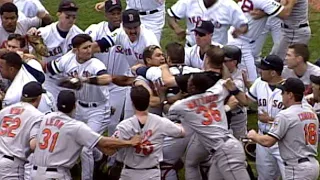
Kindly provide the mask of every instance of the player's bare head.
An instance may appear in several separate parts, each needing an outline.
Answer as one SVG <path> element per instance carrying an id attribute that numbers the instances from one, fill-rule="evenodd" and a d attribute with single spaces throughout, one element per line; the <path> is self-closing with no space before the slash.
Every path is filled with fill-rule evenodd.
<path id="1" fill-rule="evenodd" d="M 300 64 L 304 64 L 309 60 L 310 54 L 308 47 L 306 44 L 294 44 L 289 46 L 287 52 L 286 57 L 285 59 L 288 66 L 288 68 L 292 69 L 300 65 Z"/>
<path id="2" fill-rule="evenodd" d="M 59 92 L 57 100 L 57 105 L 58 111 L 60 111 L 64 113 L 68 114 L 72 113 L 76 106 L 76 98 L 74 92 L 73 92 L 69 90 L 63 90 Z"/>
<path id="3" fill-rule="evenodd" d="M 198 94 L 203 93 L 208 89 L 214 85 L 220 78 L 221 80 L 221 74 L 219 73 L 210 72 L 210 74 L 208 73 L 196 73 L 190 76 L 189 80 L 188 81 L 188 88 L 187 90 L 190 95 Z"/>
<path id="4" fill-rule="evenodd" d="M 109 0 L 105 2 L 105 15 L 107 19 L 109 24 L 114 28 L 119 28 L 121 23 L 122 7 L 121 1 L 119 0 Z"/>
<path id="5" fill-rule="evenodd" d="M 37 108 L 41 100 L 41 97 L 43 93 L 47 93 L 46 92 L 42 87 L 41 83 L 34 81 L 32 81 L 24 85 L 22 92 L 21 101 L 23 102 L 27 102 L 33 105 Z"/>
<path id="6" fill-rule="evenodd" d="M 165 58 L 163 53 L 160 47 L 156 45 L 149 45 L 151 46 L 146 47 L 143 52 L 142 56 L 145 64 L 147 66 L 160 66 L 160 65 L 165 63 Z"/>
<path id="7" fill-rule="evenodd" d="M 58 27 L 62 29 L 60 30 L 68 30 L 75 24 L 78 10 L 78 8 L 74 1 L 72 0 L 62 0 L 59 5 L 57 15 L 59 19 L 58 22 Z"/>
<path id="8" fill-rule="evenodd" d="M 305 87 L 303 83 L 300 79 L 296 78 L 289 78 L 280 86 L 279 87 L 282 91 L 282 95 L 283 103 L 285 107 L 288 107 L 298 102 L 301 102 L 303 98 L 305 90 Z"/>
<path id="9" fill-rule="evenodd" d="M 205 56 L 204 67 L 205 70 L 210 69 L 220 69 L 222 68 L 225 56 L 224 54 L 224 50 L 218 46 L 212 45 L 210 45 L 206 52 Z"/>
<path id="10" fill-rule="evenodd" d="M 132 42 L 136 41 L 140 34 L 140 27 L 141 23 L 140 18 L 139 11 L 132 9 L 127 9 L 129 10 L 125 10 L 122 14 L 123 27 L 131 42 Z"/>
<path id="11" fill-rule="evenodd" d="M 134 107 L 137 111 L 145 111 L 147 110 L 149 106 L 150 96 L 149 92 L 144 86 L 140 85 L 138 86 L 133 86 L 131 89 L 130 95 L 132 102 L 132 103 Z"/>
<path id="12" fill-rule="evenodd" d="M 268 56 L 262 59 L 261 62 L 256 64 L 256 65 L 260 71 L 261 77 L 261 79 L 267 82 L 271 82 L 276 79 L 277 79 L 281 76 L 284 65 L 284 64 L 282 60 L 279 56 L 275 55 L 268 55 Z"/>
<path id="13" fill-rule="evenodd" d="M 2 50 L 0 53 L 0 70 L 2 77 L 6 79 L 13 80 L 20 69 L 23 63 L 21 56 L 14 52 L 10 52 L 6 50 Z"/>
<path id="14" fill-rule="evenodd" d="M 92 38 L 87 34 L 77 34 L 72 40 L 73 51 L 77 56 L 77 60 L 80 61 L 84 61 L 89 60 L 92 56 L 92 52 L 91 48 L 92 42 Z"/>
<path id="15" fill-rule="evenodd" d="M 5 44 L 6 49 L 10 51 L 16 52 L 18 51 L 22 51 L 23 49 L 26 45 L 26 41 L 24 37 L 19 34 L 10 34 L 8 37 L 7 42 Z"/>
<path id="16" fill-rule="evenodd" d="M 2 23 L 3 28 L 8 32 L 12 33 L 15 32 L 18 18 L 18 10 L 16 6 L 12 3 L 11 2 L 3 4 L 0 8 L 0 12 Z"/>
<path id="17" fill-rule="evenodd" d="M 195 29 L 193 29 L 194 33 L 195 33 L 196 41 L 197 45 L 201 47 L 205 47 L 211 44 L 212 35 L 214 31 L 214 26 L 212 22 L 210 21 L 199 21 L 197 24 Z"/>
<path id="18" fill-rule="evenodd" d="M 224 63 L 226 67 L 227 67 L 230 72 L 232 72 L 236 69 L 238 64 L 241 63 L 242 53 L 241 49 L 236 46 L 232 45 L 227 45 L 223 47 L 223 49 L 225 54 Z"/>
<path id="19" fill-rule="evenodd" d="M 165 48 L 166 49 L 167 57 L 167 62 L 169 65 L 174 64 L 183 64 L 185 59 L 185 50 L 183 45 L 177 42 L 172 42 L 168 44 L 167 44 Z"/>

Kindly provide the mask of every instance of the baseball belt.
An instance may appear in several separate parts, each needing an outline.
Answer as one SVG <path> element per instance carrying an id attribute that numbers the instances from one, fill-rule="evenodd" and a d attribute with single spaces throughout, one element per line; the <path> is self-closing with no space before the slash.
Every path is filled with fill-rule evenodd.
<path id="1" fill-rule="evenodd" d="M 305 162 L 309 162 L 310 161 L 309 158 L 302 158 L 298 159 L 297 163 L 299 164 Z M 288 166 L 288 162 L 285 162 L 284 160 L 284 165 L 287 166 Z"/>
<path id="2" fill-rule="evenodd" d="M 155 169 L 159 169 L 159 167 L 158 166 L 154 166 L 149 168 L 133 168 L 129 166 L 125 165 L 124 168 L 127 169 L 140 170 L 146 170 Z"/>
<path id="3" fill-rule="evenodd" d="M 283 23 L 282 22 L 281 27 L 288 29 L 293 29 L 293 27 L 291 27 Z M 307 23 L 303 23 L 305 24 L 301 24 L 297 27 L 300 28 L 307 27 L 310 25 Z"/>
<path id="4" fill-rule="evenodd" d="M 148 11 L 144 11 L 138 13 L 141 15 L 153 14 L 157 12 L 158 12 L 160 11 L 156 9 L 154 10 Z"/>
<path id="5" fill-rule="evenodd" d="M 57 168 L 46 168 L 46 171 L 54 172 L 58 172 Z M 37 166 L 33 166 L 33 170 L 37 170 L 39 168 Z"/>
<path id="6" fill-rule="evenodd" d="M 101 103 L 102 102 L 98 103 L 100 102 L 88 102 L 78 101 L 78 104 L 83 107 L 87 108 L 94 107 L 98 107 Z"/>

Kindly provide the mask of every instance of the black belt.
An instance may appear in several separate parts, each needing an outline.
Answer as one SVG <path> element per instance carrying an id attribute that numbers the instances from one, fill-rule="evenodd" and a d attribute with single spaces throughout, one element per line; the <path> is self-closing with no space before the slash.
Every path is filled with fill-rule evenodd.
<path id="1" fill-rule="evenodd" d="M 255 40 L 253 40 L 248 43 L 251 44 L 255 43 Z"/>
<path id="2" fill-rule="evenodd" d="M 57 172 L 58 172 L 57 168 L 46 168 L 46 171 Z M 33 169 L 36 170 L 39 168 L 37 166 L 33 166 Z"/>
<path id="3" fill-rule="evenodd" d="M 240 111 L 236 112 L 235 113 L 231 112 L 232 116 L 238 115 L 244 113 L 241 109 Z"/>
<path id="4" fill-rule="evenodd" d="M 222 138 L 221 139 L 225 142 L 229 139 L 231 138 L 227 136 L 226 136 Z M 210 153 L 211 152 L 213 154 L 217 151 L 215 149 L 211 149 Z"/>
<path id="5" fill-rule="evenodd" d="M 125 165 L 125 169 L 129 169 L 138 170 L 146 170 L 155 169 L 159 169 L 159 167 L 158 166 L 154 166 L 149 168 L 133 168 L 129 166 Z"/>
<path id="6" fill-rule="evenodd" d="M 300 28 L 307 27 L 310 25 L 307 23 L 303 23 L 305 24 L 301 24 L 297 27 Z M 289 29 L 291 28 L 287 25 L 283 23 L 281 24 L 283 28 Z"/>
<path id="7" fill-rule="evenodd" d="M 157 12 L 158 12 L 160 11 L 156 9 L 154 10 L 148 11 L 144 11 L 138 13 L 141 15 L 153 14 Z"/>
<path id="8" fill-rule="evenodd" d="M 4 158 L 14 161 L 14 157 L 6 155 L 3 155 Z"/>
<path id="9" fill-rule="evenodd" d="M 305 162 L 309 162 L 310 161 L 309 158 L 300 158 L 302 159 L 298 159 L 298 164 Z M 285 166 L 289 166 L 288 165 L 285 161 L 284 164 Z"/>
<path id="10" fill-rule="evenodd" d="M 86 103 L 79 101 L 78 102 L 80 106 L 81 104 L 81 106 L 86 108 L 93 107 L 97 107 L 98 106 L 97 103 Z"/>

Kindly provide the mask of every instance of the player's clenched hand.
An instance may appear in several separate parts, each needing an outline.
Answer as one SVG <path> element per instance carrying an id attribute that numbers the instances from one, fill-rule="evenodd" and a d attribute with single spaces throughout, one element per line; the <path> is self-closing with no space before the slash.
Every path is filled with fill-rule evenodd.
<path id="1" fill-rule="evenodd" d="M 250 130 L 247 135 L 247 138 L 252 139 L 254 139 L 257 134 L 258 133 L 254 130 Z"/>
<path id="2" fill-rule="evenodd" d="M 95 10 L 99 12 L 102 11 L 105 5 L 105 2 L 100 2 L 95 5 Z"/>
<path id="3" fill-rule="evenodd" d="M 233 96 L 231 96 L 228 100 L 226 105 L 228 105 L 229 106 L 231 110 L 235 109 L 239 103 L 239 101 Z"/>
<path id="4" fill-rule="evenodd" d="M 27 35 L 38 36 L 40 35 L 40 31 L 39 31 L 34 27 L 30 28 L 27 32 Z"/>
<path id="5" fill-rule="evenodd" d="M 133 136 L 130 140 L 132 146 L 136 146 L 137 145 L 141 142 L 142 138 L 141 135 L 137 134 L 138 135 Z"/>
<path id="6" fill-rule="evenodd" d="M 263 110 L 261 111 L 263 112 L 258 114 L 258 118 L 261 122 L 266 123 L 272 123 L 273 122 L 273 118 L 271 118 L 268 114 L 268 113 Z"/>
<path id="7" fill-rule="evenodd" d="M 257 19 L 256 20 L 264 17 L 268 15 L 263 11 L 259 9 L 253 9 L 253 10 L 249 12 L 253 19 Z"/>
<path id="8" fill-rule="evenodd" d="M 235 84 L 231 78 L 227 78 L 229 79 L 226 79 L 225 83 L 223 84 L 225 87 L 226 88 L 230 91 L 233 91 L 237 89 L 236 85 Z"/>

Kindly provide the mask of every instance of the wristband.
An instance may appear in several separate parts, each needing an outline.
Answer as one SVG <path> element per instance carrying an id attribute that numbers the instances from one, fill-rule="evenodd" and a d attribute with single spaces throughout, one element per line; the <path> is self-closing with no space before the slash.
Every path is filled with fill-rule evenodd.
<path id="1" fill-rule="evenodd" d="M 240 93 L 240 91 L 237 87 L 235 90 L 231 91 L 230 92 L 229 90 L 230 94 L 237 96 L 236 95 Z"/>
<path id="2" fill-rule="evenodd" d="M 224 105 L 225 112 L 229 112 L 231 109 L 229 105 Z"/>

